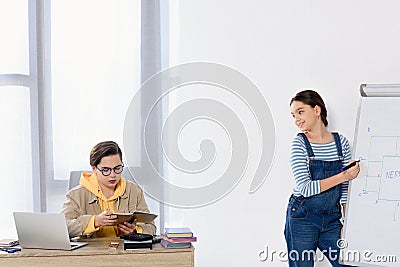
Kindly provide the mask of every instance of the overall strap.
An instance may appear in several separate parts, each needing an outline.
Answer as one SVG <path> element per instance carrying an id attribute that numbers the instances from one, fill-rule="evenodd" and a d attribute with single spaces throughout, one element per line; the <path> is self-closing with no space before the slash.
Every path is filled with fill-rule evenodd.
<path id="1" fill-rule="evenodd" d="M 298 133 L 298 136 L 302 137 L 305 143 L 306 148 L 308 157 L 312 160 L 313 160 L 315 156 L 312 149 L 311 145 L 306 136 L 304 133 Z"/>
<path id="2" fill-rule="evenodd" d="M 340 161 L 343 161 L 344 159 L 342 151 L 342 145 L 341 147 L 340 137 L 338 133 L 336 132 L 332 132 L 335 142 L 338 154 L 338 156 Z"/>

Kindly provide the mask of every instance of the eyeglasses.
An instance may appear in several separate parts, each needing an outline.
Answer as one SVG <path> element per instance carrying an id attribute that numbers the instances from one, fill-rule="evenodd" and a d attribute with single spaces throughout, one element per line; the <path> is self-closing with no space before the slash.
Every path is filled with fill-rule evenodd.
<path id="1" fill-rule="evenodd" d="M 109 176 L 113 170 L 115 174 L 119 174 L 123 171 L 124 165 L 122 164 L 123 165 L 119 165 L 113 168 L 103 167 L 105 168 L 99 169 L 96 165 L 96 168 L 105 176 Z"/>

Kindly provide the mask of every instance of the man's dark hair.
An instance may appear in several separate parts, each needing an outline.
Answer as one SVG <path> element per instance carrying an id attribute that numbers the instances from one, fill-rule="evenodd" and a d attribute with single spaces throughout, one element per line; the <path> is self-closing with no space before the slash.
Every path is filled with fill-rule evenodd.
<path id="1" fill-rule="evenodd" d="M 100 162 L 102 158 L 107 156 L 114 155 L 119 155 L 122 162 L 122 152 L 120 148 L 116 142 L 112 141 L 105 141 L 100 143 L 99 143 L 93 147 L 90 153 L 90 165 L 93 166 L 97 166 Z"/>

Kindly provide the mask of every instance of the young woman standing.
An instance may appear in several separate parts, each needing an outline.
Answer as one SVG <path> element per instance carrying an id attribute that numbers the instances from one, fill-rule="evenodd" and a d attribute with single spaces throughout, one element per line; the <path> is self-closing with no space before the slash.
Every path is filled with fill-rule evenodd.
<path id="1" fill-rule="evenodd" d="M 337 243 L 340 238 L 342 226 L 340 219 L 342 218 L 341 207 L 345 210 L 348 186 L 348 181 L 356 178 L 359 172 L 359 163 L 344 172 L 340 169 L 350 163 L 351 155 L 349 142 L 343 135 L 327 131 L 327 110 L 321 97 L 316 91 L 306 90 L 296 94 L 290 101 L 290 109 L 296 125 L 301 131 L 293 140 L 291 148 L 290 163 L 295 182 L 295 186 L 288 205 L 285 229 L 285 237 L 287 242 L 289 266 L 310 267 L 314 265 L 314 258 L 317 247 L 326 256 L 333 266 L 342 266 L 339 262 L 339 256 L 340 250 Z"/>

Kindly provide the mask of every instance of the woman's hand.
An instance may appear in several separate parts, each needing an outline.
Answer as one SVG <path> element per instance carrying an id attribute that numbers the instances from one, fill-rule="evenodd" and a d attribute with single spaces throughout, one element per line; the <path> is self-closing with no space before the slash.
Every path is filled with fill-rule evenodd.
<path id="1" fill-rule="evenodd" d="M 135 219 L 132 223 L 126 222 L 122 223 L 124 224 L 119 224 L 118 227 L 121 232 L 126 235 L 132 234 L 136 233 L 136 227 L 137 219 Z"/>
<path id="2" fill-rule="evenodd" d="M 117 220 L 117 216 L 115 215 L 111 215 L 111 212 L 109 211 L 105 211 L 100 214 L 95 216 L 94 223 L 95 228 L 102 226 L 111 226 L 115 225 Z"/>
<path id="3" fill-rule="evenodd" d="M 359 164 L 357 161 L 356 165 L 350 168 L 344 172 L 345 178 L 347 181 L 355 179 L 358 175 L 360 170 Z M 355 161 L 353 160 L 348 163 L 350 164 Z"/>

